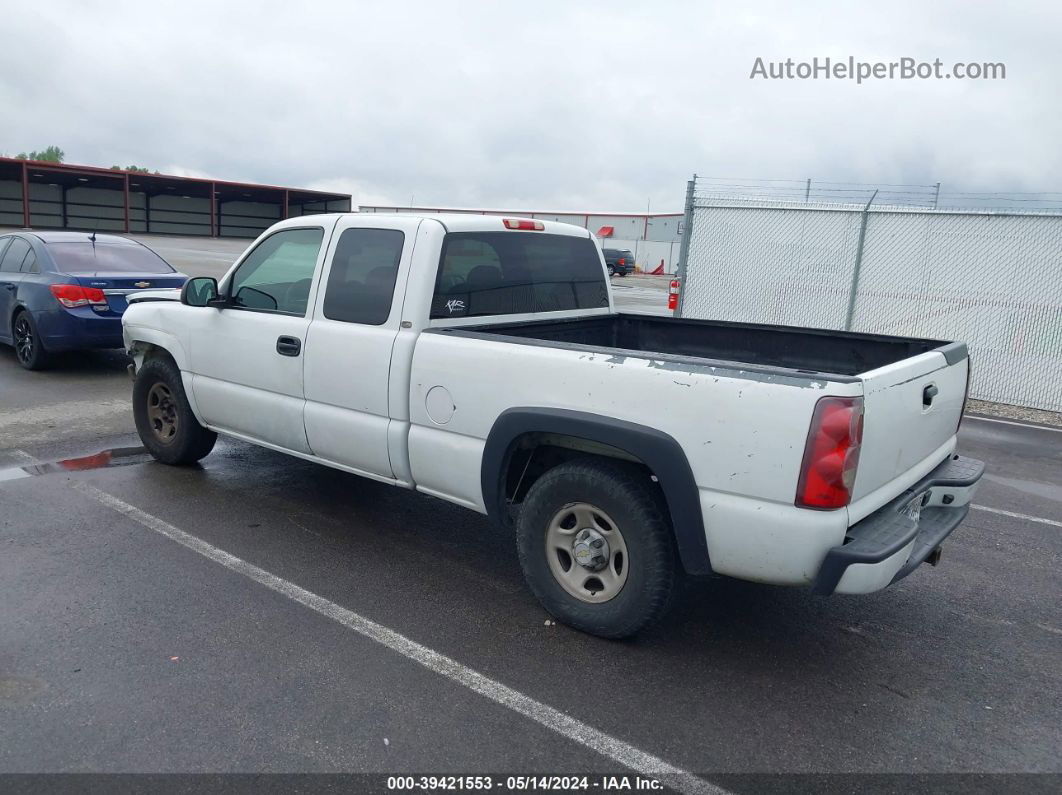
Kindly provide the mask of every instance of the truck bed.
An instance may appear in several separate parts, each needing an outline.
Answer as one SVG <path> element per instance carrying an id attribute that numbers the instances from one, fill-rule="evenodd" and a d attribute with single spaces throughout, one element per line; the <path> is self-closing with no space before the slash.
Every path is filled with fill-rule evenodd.
<path id="1" fill-rule="evenodd" d="M 965 345 L 934 340 L 874 335 L 839 331 L 675 318 L 636 314 L 613 314 L 567 320 L 488 324 L 449 329 L 450 333 L 475 333 L 538 341 L 546 344 L 581 345 L 622 351 L 698 358 L 751 367 L 783 368 L 808 373 L 854 378 L 860 374 L 934 350 L 940 350 L 948 359 L 966 356 Z"/>

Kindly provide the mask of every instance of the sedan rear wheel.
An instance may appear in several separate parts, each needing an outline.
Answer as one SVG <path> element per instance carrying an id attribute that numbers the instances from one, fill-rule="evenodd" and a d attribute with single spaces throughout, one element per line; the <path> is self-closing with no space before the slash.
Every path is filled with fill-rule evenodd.
<path id="1" fill-rule="evenodd" d="M 35 324 L 30 313 L 24 309 L 15 316 L 12 327 L 14 346 L 17 360 L 22 367 L 31 370 L 41 369 L 47 365 L 47 354 L 40 341 Z"/>

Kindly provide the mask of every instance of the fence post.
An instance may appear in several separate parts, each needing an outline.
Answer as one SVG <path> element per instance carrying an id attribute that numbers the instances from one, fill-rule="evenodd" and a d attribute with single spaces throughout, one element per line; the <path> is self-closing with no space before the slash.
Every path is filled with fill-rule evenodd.
<path id="1" fill-rule="evenodd" d="M 130 185 L 129 174 L 125 172 L 123 182 L 123 212 L 124 234 L 130 234 Z"/>
<path id="2" fill-rule="evenodd" d="M 806 182 L 805 199 L 805 203 L 809 202 L 810 191 L 811 187 L 811 178 L 807 178 Z"/>
<path id="3" fill-rule="evenodd" d="M 22 162 L 21 179 L 22 200 L 23 222 L 23 226 L 27 229 L 31 227 L 31 215 L 28 182 L 28 164 L 24 161 Z"/>
<path id="4" fill-rule="evenodd" d="M 864 248 L 866 230 L 870 207 L 878 191 L 876 188 L 862 211 L 857 246 L 845 323 L 845 331 L 852 331 L 859 280 Z"/>
<path id="5" fill-rule="evenodd" d="M 685 203 L 684 226 L 684 233 L 680 245 L 679 261 L 676 276 L 679 281 L 679 289 L 678 306 L 675 312 L 675 317 L 682 317 L 685 289 L 685 280 L 687 272 L 687 263 L 692 233 L 693 209 L 695 186 L 697 175 L 693 174 L 692 178 L 687 183 L 687 189 Z"/>

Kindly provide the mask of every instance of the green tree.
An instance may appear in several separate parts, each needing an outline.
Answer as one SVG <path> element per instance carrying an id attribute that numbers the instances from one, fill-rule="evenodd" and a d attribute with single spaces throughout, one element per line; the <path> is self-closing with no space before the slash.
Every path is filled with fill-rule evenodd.
<path id="1" fill-rule="evenodd" d="M 123 170 L 136 173 L 148 174 L 152 172 L 147 168 L 134 165 L 125 166 L 124 168 L 118 165 L 112 165 L 111 170 Z M 157 170 L 153 173 L 158 174 Z"/>
<path id="2" fill-rule="evenodd" d="M 47 162 L 62 163 L 65 157 L 65 152 L 57 146 L 52 145 L 40 151 L 32 151 L 28 153 L 20 153 L 15 157 L 20 159 Z"/>

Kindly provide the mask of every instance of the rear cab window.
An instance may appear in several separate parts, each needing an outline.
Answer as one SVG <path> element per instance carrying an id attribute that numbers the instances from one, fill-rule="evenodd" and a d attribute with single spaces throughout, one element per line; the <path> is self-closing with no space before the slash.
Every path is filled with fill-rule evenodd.
<path id="1" fill-rule="evenodd" d="M 547 312 L 609 307 L 608 287 L 596 246 L 590 238 L 527 231 L 505 231 L 501 232 L 450 232 L 444 239 L 430 317 L 436 319 Z"/>
<path id="2" fill-rule="evenodd" d="M 168 263 L 150 249 L 141 245 L 83 241 L 74 242 L 47 242 L 45 245 L 59 272 L 72 274 L 87 273 L 151 273 L 166 274 L 176 272 Z"/>

